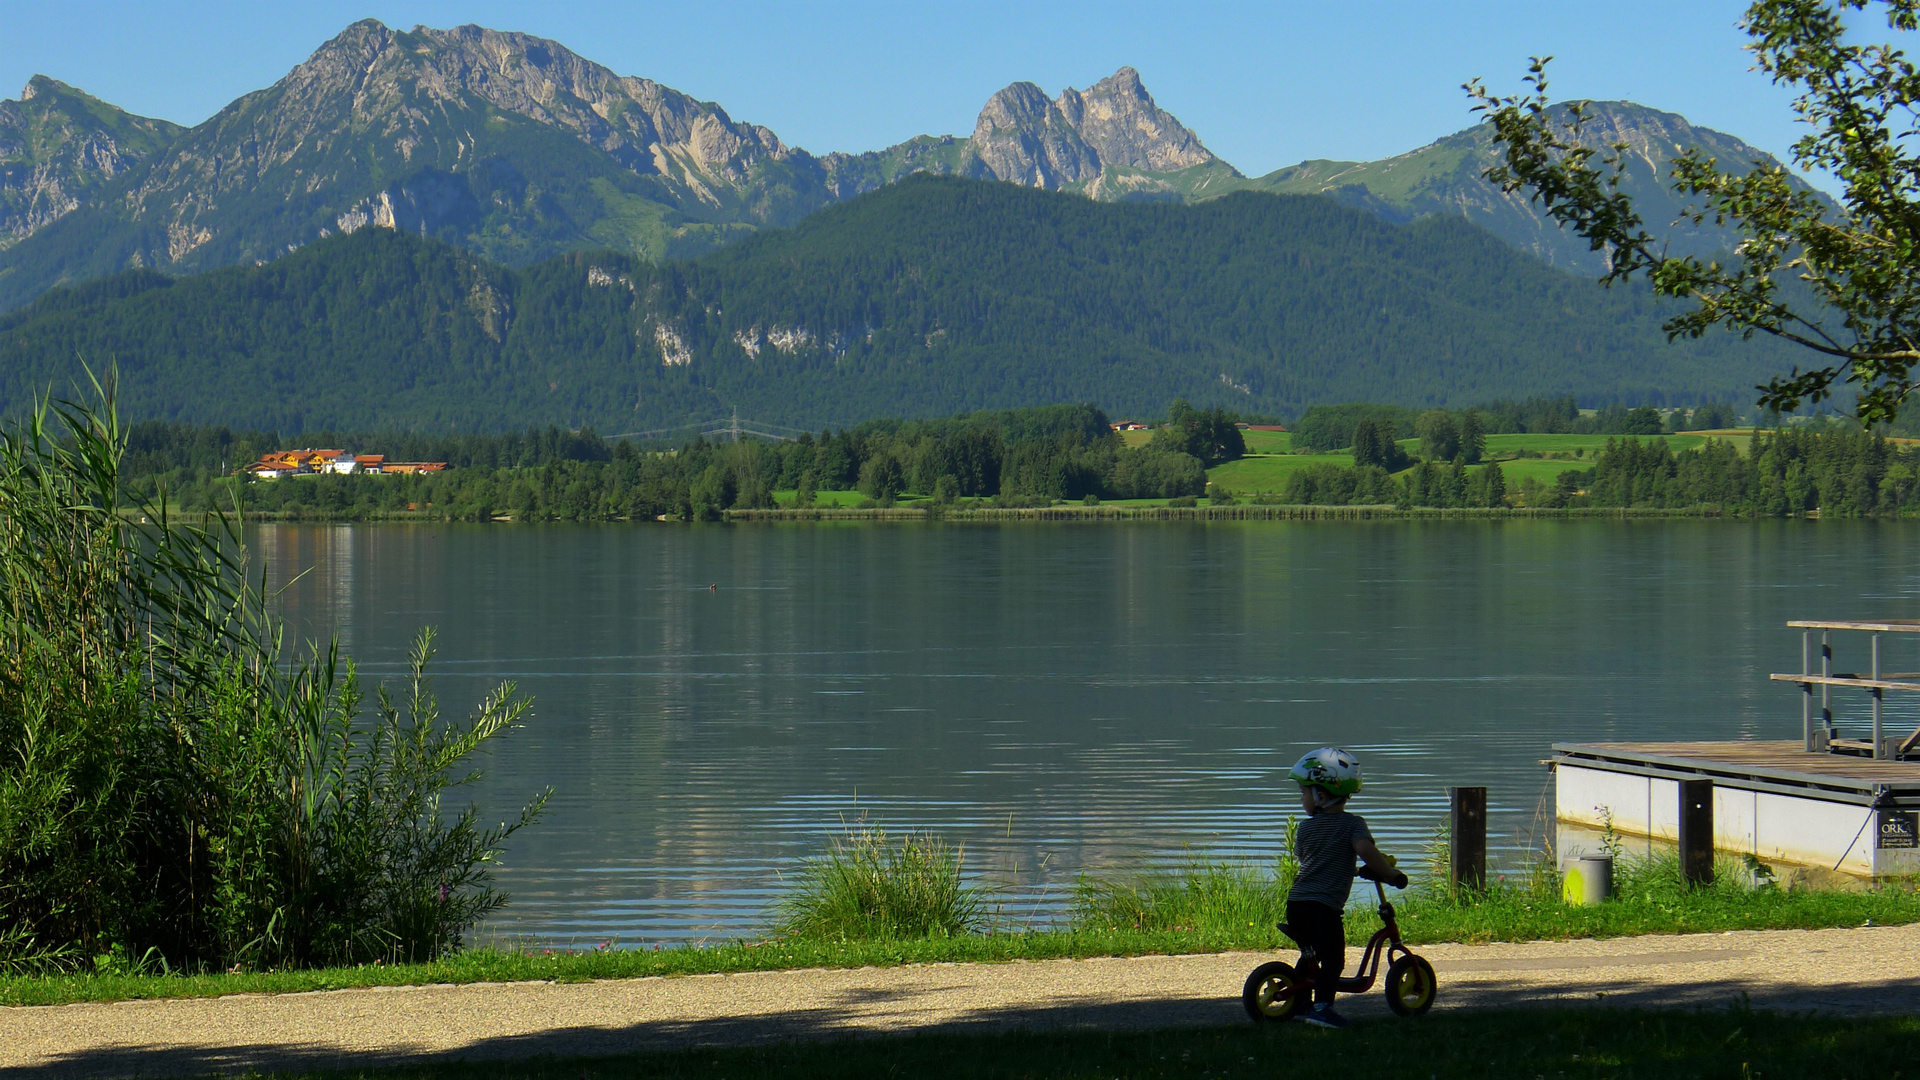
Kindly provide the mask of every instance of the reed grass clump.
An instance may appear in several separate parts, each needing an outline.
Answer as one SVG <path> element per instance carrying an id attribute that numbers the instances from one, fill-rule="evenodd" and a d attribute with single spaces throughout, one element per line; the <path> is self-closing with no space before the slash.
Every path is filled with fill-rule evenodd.
<path id="1" fill-rule="evenodd" d="M 1285 828 L 1283 853 L 1269 864 L 1224 860 L 1210 860 L 1191 855 L 1183 862 L 1116 878 L 1082 877 L 1077 881 L 1069 925 L 1076 931 L 1194 932 L 1212 935 L 1244 935 L 1251 929 L 1264 935 L 1284 913 L 1286 898 L 1300 866 L 1293 854 L 1299 822 L 1290 817 Z"/>
<path id="2" fill-rule="evenodd" d="M 963 851 L 930 834 L 909 831 L 894 841 L 881 826 L 861 823 L 830 839 L 827 851 L 804 865 L 797 885 L 778 903 L 777 932 L 786 937 L 825 940 L 887 940 L 944 937 L 983 932 L 990 928 L 984 889 L 966 884 L 962 874 Z"/>
<path id="3" fill-rule="evenodd" d="M 1245 934 L 1250 929 L 1266 931 L 1284 914 L 1286 898 L 1297 866 L 1285 857 L 1268 866 L 1193 858 L 1183 864 L 1112 879 L 1082 877 L 1076 884 L 1069 926 L 1078 931 L 1192 932 L 1215 935 Z"/>
<path id="4" fill-rule="evenodd" d="M 0 432 L 0 975 L 90 969 L 102 972 L 256 969 L 429 959 L 455 947 L 475 921 L 504 902 L 488 875 L 506 837 L 538 816 L 545 797 L 535 798 L 513 822 L 482 828 L 472 808 L 449 813 L 444 793 L 478 777 L 463 764 L 478 747 L 519 723 L 528 705 L 503 684 L 463 723 L 444 722 L 427 676 L 432 634 L 422 633 L 400 692 L 379 687 L 369 705 L 353 665 L 330 646 L 286 651 L 263 589 L 250 584 L 235 514 L 195 527 L 172 521 L 165 500 L 128 507 L 120 502 L 119 468 L 127 443 L 104 392 L 98 406 L 44 405 L 24 423 Z"/>

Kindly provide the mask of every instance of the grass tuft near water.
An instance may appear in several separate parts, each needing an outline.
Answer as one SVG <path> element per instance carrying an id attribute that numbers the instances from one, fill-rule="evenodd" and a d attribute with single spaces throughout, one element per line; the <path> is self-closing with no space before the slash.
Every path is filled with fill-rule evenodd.
<path id="1" fill-rule="evenodd" d="M 1284 858 L 1270 869 L 1250 864 L 1193 859 L 1178 867 L 1155 869 L 1137 877 L 1121 880 L 1082 878 L 1076 887 L 1071 920 L 1076 929 L 1101 931 L 1194 932 L 1241 936 L 1263 926 L 1271 927 L 1282 912 L 1295 867 Z"/>
<path id="2" fill-rule="evenodd" d="M 779 902 L 776 929 L 782 936 L 818 940 L 886 940 L 957 936 L 986 930 L 988 921 L 983 890 L 963 882 L 963 851 L 930 834 L 907 832 L 894 841 L 880 826 L 863 823 L 848 828 L 845 835 L 830 839 L 828 850 L 805 865 L 796 887 Z"/>

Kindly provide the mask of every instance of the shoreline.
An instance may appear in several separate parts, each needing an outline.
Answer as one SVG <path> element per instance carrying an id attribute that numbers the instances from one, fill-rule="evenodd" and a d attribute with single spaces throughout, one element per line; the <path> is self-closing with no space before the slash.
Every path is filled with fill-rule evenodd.
<path id="1" fill-rule="evenodd" d="M 629 518 L 548 519 L 529 522 L 505 515 L 482 521 L 416 511 L 360 515 L 332 515 L 305 513 L 244 512 L 241 520 L 247 524 L 461 524 L 521 525 L 586 524 L 674 525 L 761 522 L 1141 522 L 1424 520 L 1547 520 L 1654 519 L 1750 521 L 1823 520 L 1820 511 L 1798 514 L 1770 515 L 1729 512 L 1712 505 L 1681 508 L 1614 507 L 1528 508 L 1524 507 L 1404 508 L 1388 505 L 1246 505 L 1179 507 L 1062 504 L 1048 507 L 822 507 L 725 510 L 718 522 Z M 201 525 L 223 516 L 214 511 L 174 511 L 169 520 Z M 1920 515 L 1855 515 L 1834 520 L 1911 521 Z M 146 522 L 147 516 L 130 510 L 124 515 Z"/>

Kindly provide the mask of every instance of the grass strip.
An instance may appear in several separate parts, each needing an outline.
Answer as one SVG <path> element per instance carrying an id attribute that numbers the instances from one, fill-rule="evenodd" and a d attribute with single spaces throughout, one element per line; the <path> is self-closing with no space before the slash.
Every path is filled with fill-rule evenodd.
<path id="1" fill-rule="evenodd" d="M 702 947 L 533 952 L 477 948 L 424 964 L 188 975 L 90 973 L 0 978 L 0 1005 L 35 1005 L 151 998 L 207 997 L 239 993 L 281 993 L 361 987 L 534 980 L 564 981 L 946 962 L 998 962 L 1117 956 L 1167 955 L 1291 948 L 1267 920 L 1248 919 L 1243 927 L 1212 919 L 1197 927 L 971 934 L 903 940 L 812 940 L 789 938 Z M 1807 929 L 1920 923 L 1920 892 L 1905 884 L 1862 892 L 1710 889 L 1687 894 L 1652 892 L 1593 907 L 1570 907 L 1516 890 L 1460 899 L 1415 893 L 1397 904 L 1405 937 L 1412 943 L 1550 940 L 1755 929 Z M 1347 919 L 1350 942 L 1361 944 L 1379 923 L 1369 910 L 1352 909 Z"/>
<path id="2" fill-rule="evenodd" d="M 910 1076 L 918 1078 L 1116 1078 L 1374 1075 L 1450 1078 L 1515 1077 L 1753 1078 L 1819 1076 L 1822 1080 L 1910 1075 L 1920 1051 L 1920 1018 L 1898 1016 L 1843 1019 L 1763 1013 L 1737 1008 L 1707 1011 L 1527 1010 L 1438 1014 L 1415 1020 L 1383 1019 L 1359 1022 L 1347 1032 L 1327 1032 L 1296 1023 L 1153 1031 L 938 1034 L 625 1055 L 616 1057 L 505 1062 L 442 1062 L 371 1070 L 266 1074 L 287 1079 L 432 1080 L 455 1077 L 491 1080 L 608 1080 L 654 1078 Z"/>

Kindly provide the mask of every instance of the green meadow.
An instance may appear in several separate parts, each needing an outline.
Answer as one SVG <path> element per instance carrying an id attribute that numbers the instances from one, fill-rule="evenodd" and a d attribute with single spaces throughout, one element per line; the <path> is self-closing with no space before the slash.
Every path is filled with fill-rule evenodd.
<path id="1" fill-rule="evenodd" d="M 1565 471 L 1591 469 L 1595 455 L 1609 442 L 1626 436 L 1582 434 L 1499 434 L 1486 436 L 1486 458 L 1500 465 L 1510 492 L 1529 478 L 1550 485 Z M 1300 470 L 1319 465 L 1351 468 L 1355 460 L 1347 453 L 1294 453 L 1291 433 L 1245 431 L 1247 456 L 1206 470 L 1209 484 L 1221 486 L 1238 496 L 1275 495 L 1285 492 L 1289 478 Z M 1727 441 L 1744 453 L 1752 438 L 1750 431 L 1718 432 L 1661 435 L 1675 451 L 1697 450 L 1711 440 Z M 862 492 L 820 490 L 813 505 L 825 508 L 854 508 L 869 500 Z M 1152 431 L 1127 431 L 1118 433 L 1127 447 L 1143 446 L 1151 441 Z M 1166 499 L 1106 500 L 1105 505 L 1124 507 L 1166 506 Z M 899 496 L 898 505 L 911 506 L 928 502 L 928 496 L 908 493 Z M 791 489 L 774 491 L 778 504 L 791 505 L 796 493 Z M 1418 455 L 1419 440 L 1403 439 L 1398 442 L 1411 455 Z"/>
<path id="2" fill-rule="evenodd" d="M 1252 455 L 1216 466 L 1207 471 L 1209 481 L 1241 495 L 1260 493 L 1278 493 L 1285 490 L 1288 477 L 1303 469 L 1318 465 L 1329 465 L 1351 468 L 1355 462 L 1350 454 L 1278 454 Z"/>

